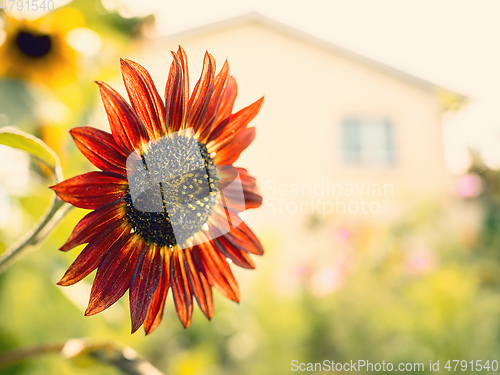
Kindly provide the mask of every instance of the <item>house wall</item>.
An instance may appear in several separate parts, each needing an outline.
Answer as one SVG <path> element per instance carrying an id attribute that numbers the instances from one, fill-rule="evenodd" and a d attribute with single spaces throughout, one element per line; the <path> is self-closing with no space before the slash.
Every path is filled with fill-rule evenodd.
<path id="1" fill-rule="evenodd" d="M 440 123 L 441 109 L 436 96 L 429 90 L 362 62 L 355 61 L 321 46 L 305 42 L 287 33 L 260 23 L 250 21 L 193 34 L 188 33 L 147 46 L 138 53 L 138 60 L 149 69 L 156 82 L 165 82 L 171 60 L 170 50 L 175 50 L 180 43 L 188 53 L 192 88 L 199 76 L 205 50 L 213 54 L 219 67 L 228 58 L 231 71 L 238 83 L 239 91 L 235 109 L 239 109 L 265 95 L 265 101 L 261 112 L 252 123 L 257 129 L 257 136 L 254 142 L 242 155 L 236 165 L 245 167 L 257 178 L 265 200 L 264 207 L 249 213 L 248 220 L 263 231 L 275 227 L 290 228 L 288 244 L 303 243 L 301 228 L 315 218 L 348 222 L 366 221 L 370 222 L 391 221 L 398 217 L 405 205 L 420 199 L 440 199 L 447 194 L 447 174 L 444 166 Z M 395 165 L 345 165 L 340 156 L 340 121 L 347 115 L 386 116 L 394 125 L 396 160 Z M 376 187 L 382 188 L 381 196 L 375 193 Z"/>

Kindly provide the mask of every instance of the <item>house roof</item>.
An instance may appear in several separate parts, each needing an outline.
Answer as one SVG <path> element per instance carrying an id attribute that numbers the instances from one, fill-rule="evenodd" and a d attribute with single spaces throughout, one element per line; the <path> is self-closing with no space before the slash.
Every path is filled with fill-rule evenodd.
<path id="1" fill-rule="evenodd" d="M 444 109 L 456 109 L 469 100 L 467 96 L 437 84 L 418 77 L 373 59 L 325 40 L 283 23 L 257 12 L 251 12 L 211 23 L 172 34 L 168 36 L 169 39 L 183 37 L 192 37 L 209 32 L 240 25 L 246 23 L 258 23 L 276 31 L 283 33 L 295 39 L 310 45 L 314 45 L 327 51 L 354 61 L 367 65 L 384 73 L 390 75 L 428 91 L 435 93 L 438 97 Z"/>

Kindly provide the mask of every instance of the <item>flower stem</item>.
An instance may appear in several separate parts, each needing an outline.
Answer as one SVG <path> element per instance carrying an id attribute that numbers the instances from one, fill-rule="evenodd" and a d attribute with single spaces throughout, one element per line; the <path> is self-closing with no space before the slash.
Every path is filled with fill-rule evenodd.
<path id="1" fill-rule="evenodd" d="M 23 255 L 38 246 L 41 242 L 64 216 L 72 206 L 67 204 L 57 197 L 55 195 L 52 199 L 50 206 L 46 213 L 35 227 L 26 236 L 9 248 L 0 256 L 0 274 L 4 272 L 9 266 Z"/>
<path id="2" fill-rule="evenodd" d="M 48 344 L 23 348 L 15 349 L 1 353 L 0 354 L 0 368 L 28 359 L 45 354 L 47 354 L 59 352 L 63 349 L 64 345 L 63 343 L 58 343 L 54 344 Z"/>
<path id="3" fill-rule="evenodd" d="M 11 350 L 6 352 L 0 353 L 0 367 L 2 367 L 45 354 L 55 353 L 59 353 L 66 358 L 74 360 L 75 363 L 82 362 L 88 363 L 88 359 L 115 366 L 123 373 L 129 375 L 165 375 L 151 364 L 142 358 L 132 349 L 128 347 L 120 347 L 112 343 L 94 343 L 84 339 L 72 339 L 62 343 L 53 343 Z"/>

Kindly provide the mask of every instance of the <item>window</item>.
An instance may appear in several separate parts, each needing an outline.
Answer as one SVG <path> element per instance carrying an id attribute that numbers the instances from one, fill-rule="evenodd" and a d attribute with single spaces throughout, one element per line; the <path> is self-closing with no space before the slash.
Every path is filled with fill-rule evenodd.
<path id="1" fill-rule="evenodd" d="M 386 118 L 363 118 L 351 117 L 344 119 L 341 125 L 341 147 L 343 160 L 348 163 L 373 164 L 390 164 L 394 162 L 394 153 L 393 130 L 392 125 Z"/>

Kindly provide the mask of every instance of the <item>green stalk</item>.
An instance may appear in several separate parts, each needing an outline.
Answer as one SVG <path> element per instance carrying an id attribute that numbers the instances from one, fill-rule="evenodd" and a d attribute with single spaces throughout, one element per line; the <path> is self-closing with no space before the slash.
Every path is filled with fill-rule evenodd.
<path id="1" fill-rule="evenodd" d="M 98 343 L 92 342 L 86 339 L 72 339 L 65 342 L 57 343 L 48 343 L 40 345 L 15 349 L 0 353 L 0 368 L 40 356 L 48 354 L 57 353 L 68 359 L 72 360 L 76 365 L 80 362 L 91 363 L 94 361 L 113 366 L 123 374 L 132 375 L 164 375 L 164 373 L 142 358 L 132 349 L 128 347 L 122 347 L 109 342 Z"/>
<path id="2" fill-rule="evenodd" d="M 4 272 L 10 265 L 26 253 L 36 248 L 65 215 L 72 206 L 64 202 L 56 196 L 54 195 L 49 208 L 46 213 L 35 227 L 24 237 L 5 251 L 0 257 L 0 274 Z"/>

